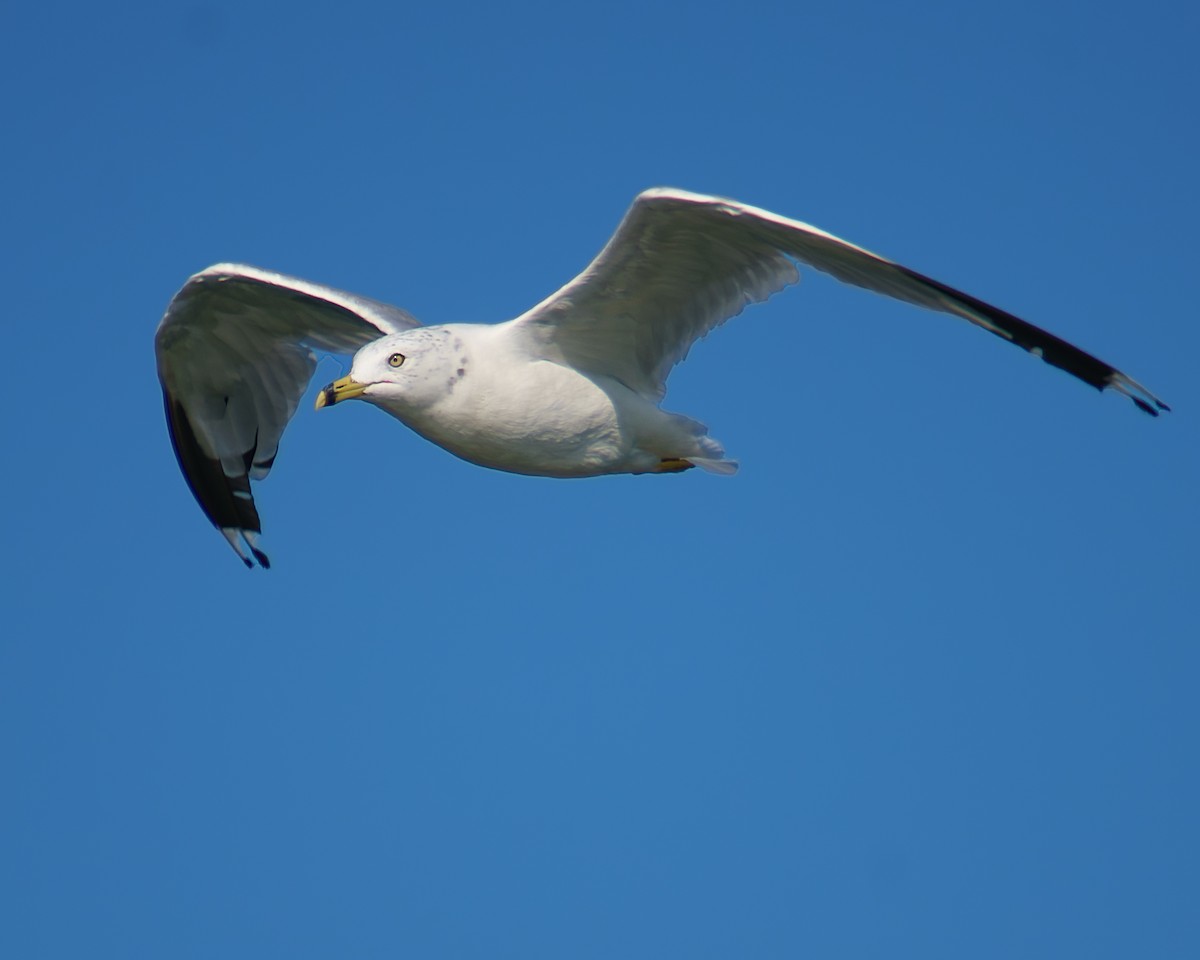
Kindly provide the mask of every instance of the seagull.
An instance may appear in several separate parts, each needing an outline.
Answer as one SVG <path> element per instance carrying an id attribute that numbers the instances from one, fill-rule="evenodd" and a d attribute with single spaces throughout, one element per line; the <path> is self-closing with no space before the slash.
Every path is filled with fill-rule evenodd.
<path id="1" fill-rule="evenodd" d="M 324 387 L 315 399 L 317 410 L 356 398 L 376 405 L 427 439 L 470 463 L 520 474 L 566 478 L 612 474 L 677 473 L 697 466 L 716 474 L 731 474 L 737 467 L 699 421 L 660 409 L 669 373 L 696 341 L 753 303 L 761 302 L 799 279 L 798 263 L 855 286 L 967 320 L 1099 389 L 1111 388 L 1151 415 L 1170 409 L 1141 385 L 1108 364 L 1026 321 L 806 223 L 731 200 L 669 188 L 654 188 L 638 195 L 608 243 L 580 275 L 524 314 L 503 323 L 424 326 L 399 307 L 253 266 L 221 263 L 193 275 L 172 299 L 155 333 L 156 356 L 170 438 L 182 473 L 201 509 L 247 566 L 271 566 L 260 544 L 261 524 L 250 484 L 269 474 L 281 437 L 315 371 L 316 351 L 353 356 L 350 373 Z"/>

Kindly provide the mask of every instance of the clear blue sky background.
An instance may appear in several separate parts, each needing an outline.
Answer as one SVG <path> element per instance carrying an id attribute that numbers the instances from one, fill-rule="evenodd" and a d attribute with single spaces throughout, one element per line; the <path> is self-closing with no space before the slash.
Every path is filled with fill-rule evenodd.
<path id="1" fill-rule="evenodd" d="M 1200 955 L 1198 515 L 1196 253 L 1197 15 L 1194 3 L 1011 3 L 332 5 L 252 2 L 20 5 L 3 17 L 5 340 L 3 634 L 0 644 L 0 955 L 15 958 L 263 958 L 1194 957 Z M 188 274 L 218 260 L 243 260 L 397 302 L 428 322 L 506 320 L 557 288 L 597 252 L 637 191 L 654 184 L 720 193 L 812 222 L 1044 325 L 1139 377 L 1176 409 L 1157 422 L 968 326 L 814 277 L 716 332 L 675 372 L 666 406 L 704 420 L 744 466 L 740 474 L 553 481 L 508 476 L 463 464 L 364 404 L 313 414 L 307 398 L 259 495 L 274 570 L 246 572 L 193 504 L 167 444 L 151 336 L 166 303 Z"/>

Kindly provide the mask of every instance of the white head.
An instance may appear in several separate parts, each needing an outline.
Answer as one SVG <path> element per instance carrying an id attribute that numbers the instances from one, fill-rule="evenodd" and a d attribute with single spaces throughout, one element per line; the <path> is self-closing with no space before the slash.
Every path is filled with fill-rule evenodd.
<path id="1" fill-rule="evenodd" d="M 411 329 L 386 336 L 361 348 L 354 357 L 350 374 L 326 386 L 317 397 L 316 409 L 352 398 L 360 398 L 399 412 L 424 408 L 442 399 L 467 372 L 468 359 L 461 340 L 452 330 L 444 327 Z"/>

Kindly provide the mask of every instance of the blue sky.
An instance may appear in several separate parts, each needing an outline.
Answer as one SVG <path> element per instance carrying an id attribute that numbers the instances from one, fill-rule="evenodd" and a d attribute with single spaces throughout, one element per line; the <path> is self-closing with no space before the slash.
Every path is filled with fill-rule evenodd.
<path id="1" fill-rule="evenodd" d="M 1195 297 L 1197 14 L 1192 4 L 1016 3 L 461 6 L 231 3 L 22 6 L 5 15 L 3 199 L 9 382 L 0 666 L 1 956 L 58 957 L 1194 957 L 1200 949 L 1197 546 L 1197 331 Z M 811 222 L 1045 326 L 1138 377 L 1175 408 L 1157 422 L 966 325 L 814 277 L 717 331 L 674 373 L 666 406 L 703 420 L 743 465 L 740 474 L 551 481 L 503 475 L 461 463 L 362 403 L 314 414 L 306 399 L 258 496 L 274 569 L 247 573 L 195 507 L 169 452 L 151 341 L 166 302 L 189 274 L 217 260 L 243 260 L 398 303 L 428 322 L 507 320 L 573 276 L 602 245 L 637 191 L 655 184 L 719 193 Z"/>

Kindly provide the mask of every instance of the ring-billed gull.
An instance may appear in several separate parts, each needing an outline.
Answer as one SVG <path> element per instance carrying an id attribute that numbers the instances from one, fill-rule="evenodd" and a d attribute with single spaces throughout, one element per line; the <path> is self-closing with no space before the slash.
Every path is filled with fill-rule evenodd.
<path id="1" fill-rule="evenodd" d="M 248 265 L 218 264 L 192 276 L 171 301 L 156 333 L 156 354 L 171 439 L 183 474 L 201 508 L 247 565 L 270 563 L 257 542 L 261 527 L 249 481 L 265 478 L 275 459 L 280 438 L 316 368 L 315 350 L 354 355 L 350 373 L 321 390 L 317 409 L 356 397 L 377 405 L 428 439 L 469 462 L 511 472 L 554 477 L 578 477 L 617 473 L 675 473 L 697 465 L 717 474 L 737 469 L 701 422 L 660 409 L 667 376 L 700 336 L 799 279 L 798 262 L 848 283 L 970 321 L 1100 389 L 1112 388 L 1152 415 L 1168 408 L 1145 388 L 1109 365 L 1024 320 L 809 225 L 727 199 L 660 187 L 639 194 L 604 249 L 578 277 L 519 317 L 499 325 L 453 324 L 425 327 L 400 308 Z"/>

